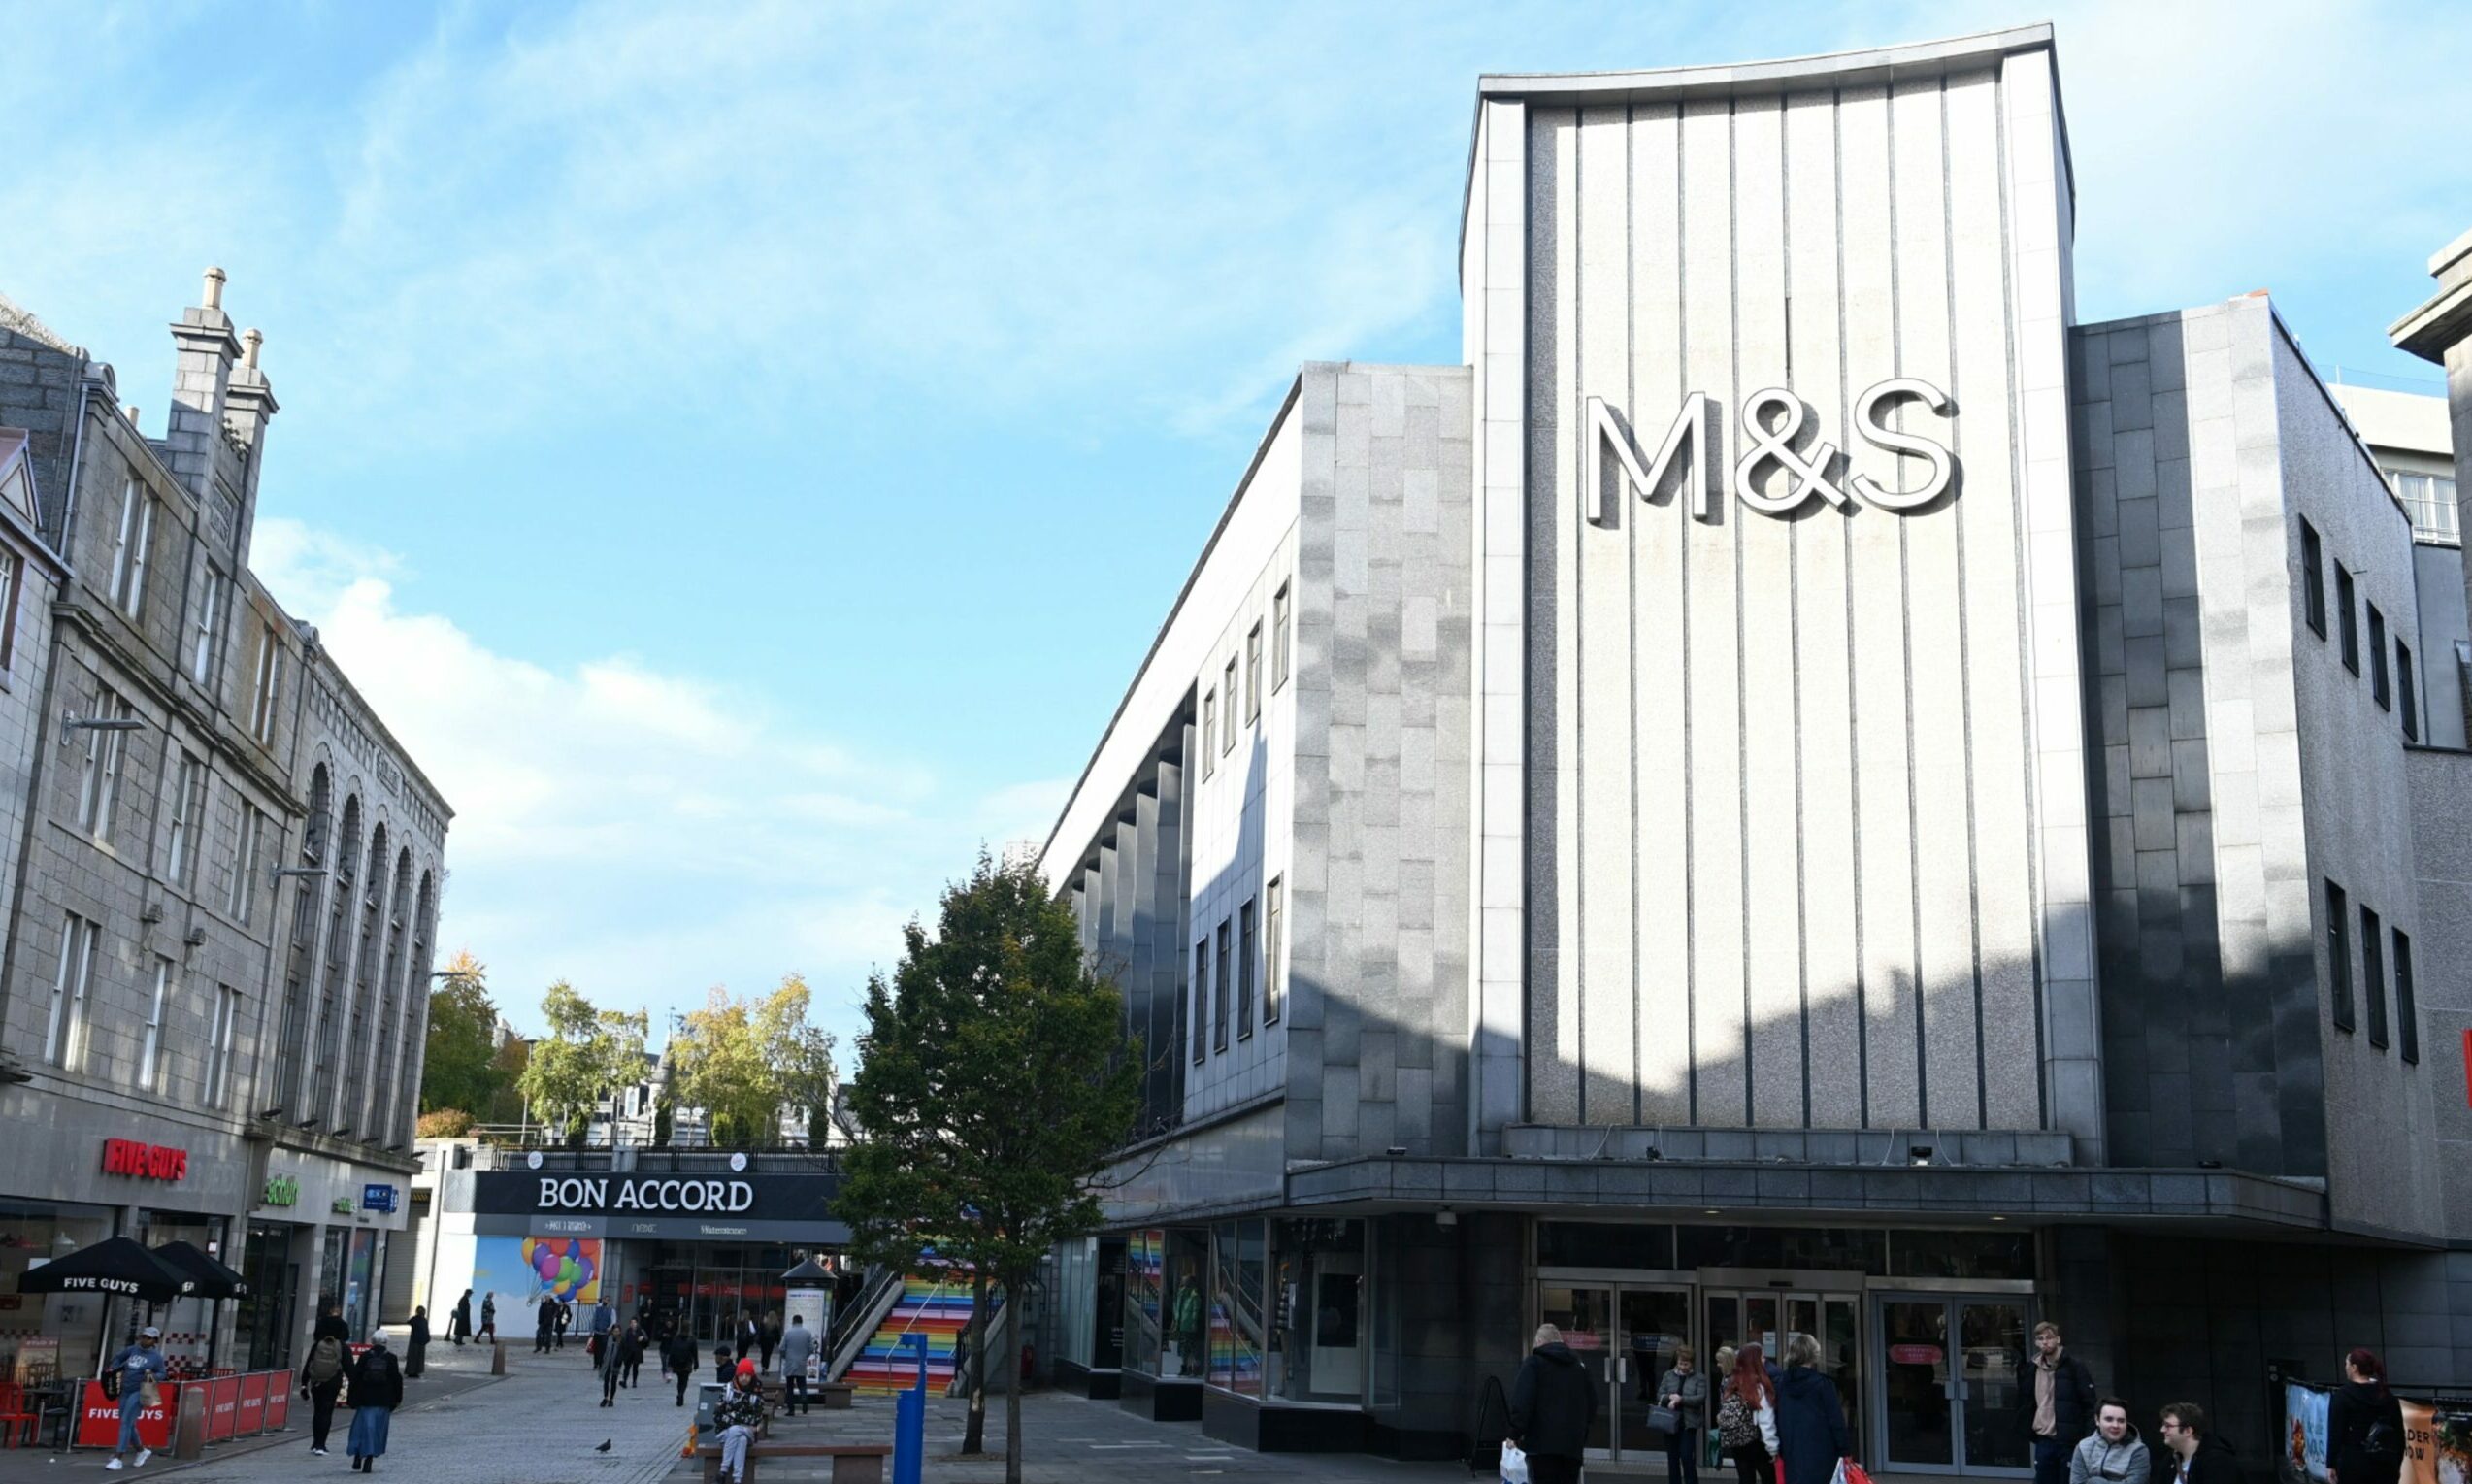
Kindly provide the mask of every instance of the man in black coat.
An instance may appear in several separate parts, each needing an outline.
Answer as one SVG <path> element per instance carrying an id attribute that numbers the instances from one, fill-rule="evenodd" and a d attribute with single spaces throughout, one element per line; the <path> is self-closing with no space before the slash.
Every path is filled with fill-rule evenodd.
<path id="1" fill-rule="evenodd" d="M 1563 1340 L 1558 1327 L 1547 1323 L 1536 1330 L 1533 1349 L 1517 1373 L 1509 1398 L 1508 1437 L 1528 1454 L 1531 1484 L 1577 1484 L 1590 1434 L 1599 1406 L 1599 1378 Z"/>
<path id="2" fill-rule="evenodd" d="M 536 1354 L 548 1353 L 558 1327 L 559 1306 L 554 1297 L 544 1296 L 539 1303 L 536 1312 Z"/>
<path id="3" fill-rule="evenodd" d="M 2060 1328 L 2048 1319 L 2035 1327 L 2033 1352 L 2026 1360 L 2018 1405 L 2018 1427 L 2030 1439 L 2036 1484 L 2067 1484 L 2070 1455 L 2091 1430 L 2099 1392 L 2083 1362 L 2065 1352 Z"/>
<path id="4" fill-rule="evenodd" d="M 2227 1442 L 2207 1433 L 2206 1413 L 2194 1403 L 2173 1402 L 2160 1409 L 2159 1434 L 2165 1448 L 2154 1476 L 2155 1484 L 2240 1484 L 2241 1470 Z"/>

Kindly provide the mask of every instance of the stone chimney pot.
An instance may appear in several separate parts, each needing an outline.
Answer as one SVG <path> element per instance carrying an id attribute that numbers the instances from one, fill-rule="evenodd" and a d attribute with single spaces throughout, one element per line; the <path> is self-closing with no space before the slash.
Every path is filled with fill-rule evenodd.
<path id="1" fill-rule="evenodd" d="M 254 327 L 245 332 L 242 338 L 244 346 L 243 365 L 255 370 L 259 365 L 259 356 L 264 338 L 261 331 Z"/>
<path id="2" fill-rule="evenodd" d="M 212 310 L 219 310 L 223 286 L 228 280 L 222 268 L 211 266 L 204 275 L 203 307 Z"/>

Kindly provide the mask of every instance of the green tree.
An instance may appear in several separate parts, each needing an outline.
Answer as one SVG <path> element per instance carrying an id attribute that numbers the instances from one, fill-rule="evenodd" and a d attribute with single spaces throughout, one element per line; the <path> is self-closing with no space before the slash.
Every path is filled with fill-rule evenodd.
<path id="1" fill-rule="evenodd" d="M 497 1050 L 490 1065 L 499 1086 L 479 1121 L 493 1125 L 518 1125 L 524 1117 L 526 1103 L 519 1083 L 528 1063 L 530 1043 L 525 1038 L 511 1036 Z"/>
<path id="2" fill-rule="evenodd" d="M 429 1000 L 426 1049 L 420 1087 L 420 1111 L 447 1109 L 486 1110 L 507 1083 L 493 1063 L 498 1049 L 493 1039 L 499 1013 L 487 991 L 485 967 L 467 950 L 454 954 Z"/>
<path id="3" fill-rule="evenodd" d="M 599 1100 L 641 1076 L 649 1015 L 598 1009 L 566 980 L 558 980 L 546 990 L 542 1006 L 548 1033 L 531 1043 L 517 1085 L 536 1115 L 553 1134 L 571 1142 L 580 1142 Z"/>
<path id="4" fill-rule="evenodd" d="M 1111 1153 L 1129 1140 L 1138 1107 L 1143 1047 L 1124 1033 L 1120 993 L 1084 961 L 1075 919 L 1026 860 L 998 864 L 983 851 L 971 876 L 945 890 L 935 936 L 914 920 L 905 929 L 906 951 L 889 979 L 879 973 L 869 981 L 862 1058 L 848 1100 L 865 1138 L 847 1158 L 837 1204 L 865 1258 L 909 1267 L 927 1246 L 972 1268 L 978 1319 L 971 1327 L 972 1388 L 965 1452 L 977 1452 L 983 1442 L 987 1299 L 990 1282 L 1015 1298 L 1026 1292 L 1043 1258 L 1057 1243 L 1087 1235 L 1102 1223 L 1097 1181 Z M 1021 1468 L 1019 1385 L 1007 1387 L 1006 1480 L 1018 1484 Z M 1004 1356 L 1018 1353 L 1019 1305 L 1013 1303 Z"/>
<path id="5" fill-rule="evenodd" d="M 832 1036 L 808 1023 L 810 992 L 801 976 L 786 974 L 776 990 L 760 1000 L 738 998 L 719 985 L 710 991 L 706 1008 L 688 1013 L 671 1044 L 672 1095 L 679 1105 L 707 1109 L 713 1143 L 744 1147 L 777 1143 L 783 1108 L 806 1111 L 830 1103 L 835 1080 Z"/>

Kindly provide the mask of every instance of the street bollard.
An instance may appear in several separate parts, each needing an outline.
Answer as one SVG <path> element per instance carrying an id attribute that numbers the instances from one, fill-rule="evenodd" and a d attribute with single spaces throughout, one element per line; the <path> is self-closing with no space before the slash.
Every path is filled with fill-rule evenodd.
<path id="1" fill-rule="evenodd" d="M 897 1394 L 892 1484 L 922 1484 L 925 1408 L 928 1395 L 928 1347 L 926 1335 L 912 1333 L 897 1336 L 896 1350 L 916 1349 L 919 1374 L 914 1388 Z"/>
<path id="2" fill-rule="evenodd" d="M 493 1376 L 504 1376 L 507 1370 L 506 1347 L 503 1341 L 493 1341 L 493 1352 L 490 1372 Z"/>
<path id="3" fill-rule="evenodd" d="M 209 1402 L 208 1386 L 204 1383 L 181 1385 L 177 1397 L 177 1407 L 172 1434 L 173 1456 L 181 1460 L 192 1460 L 202 1457 L 206 1447 L 207 1416 Z"/>

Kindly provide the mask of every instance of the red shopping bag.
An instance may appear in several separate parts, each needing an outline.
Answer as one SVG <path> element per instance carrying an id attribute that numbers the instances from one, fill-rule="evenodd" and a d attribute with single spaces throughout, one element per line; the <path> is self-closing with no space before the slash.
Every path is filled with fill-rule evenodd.
<path id="1" fill-rule="evenodd" d="M 1841 1468 L 1841 1477 L 1844 1484 L 1872 1484 L 1871 1478 L 1859 1463 L 1851 1458 L 1843 1461 Z"/>

